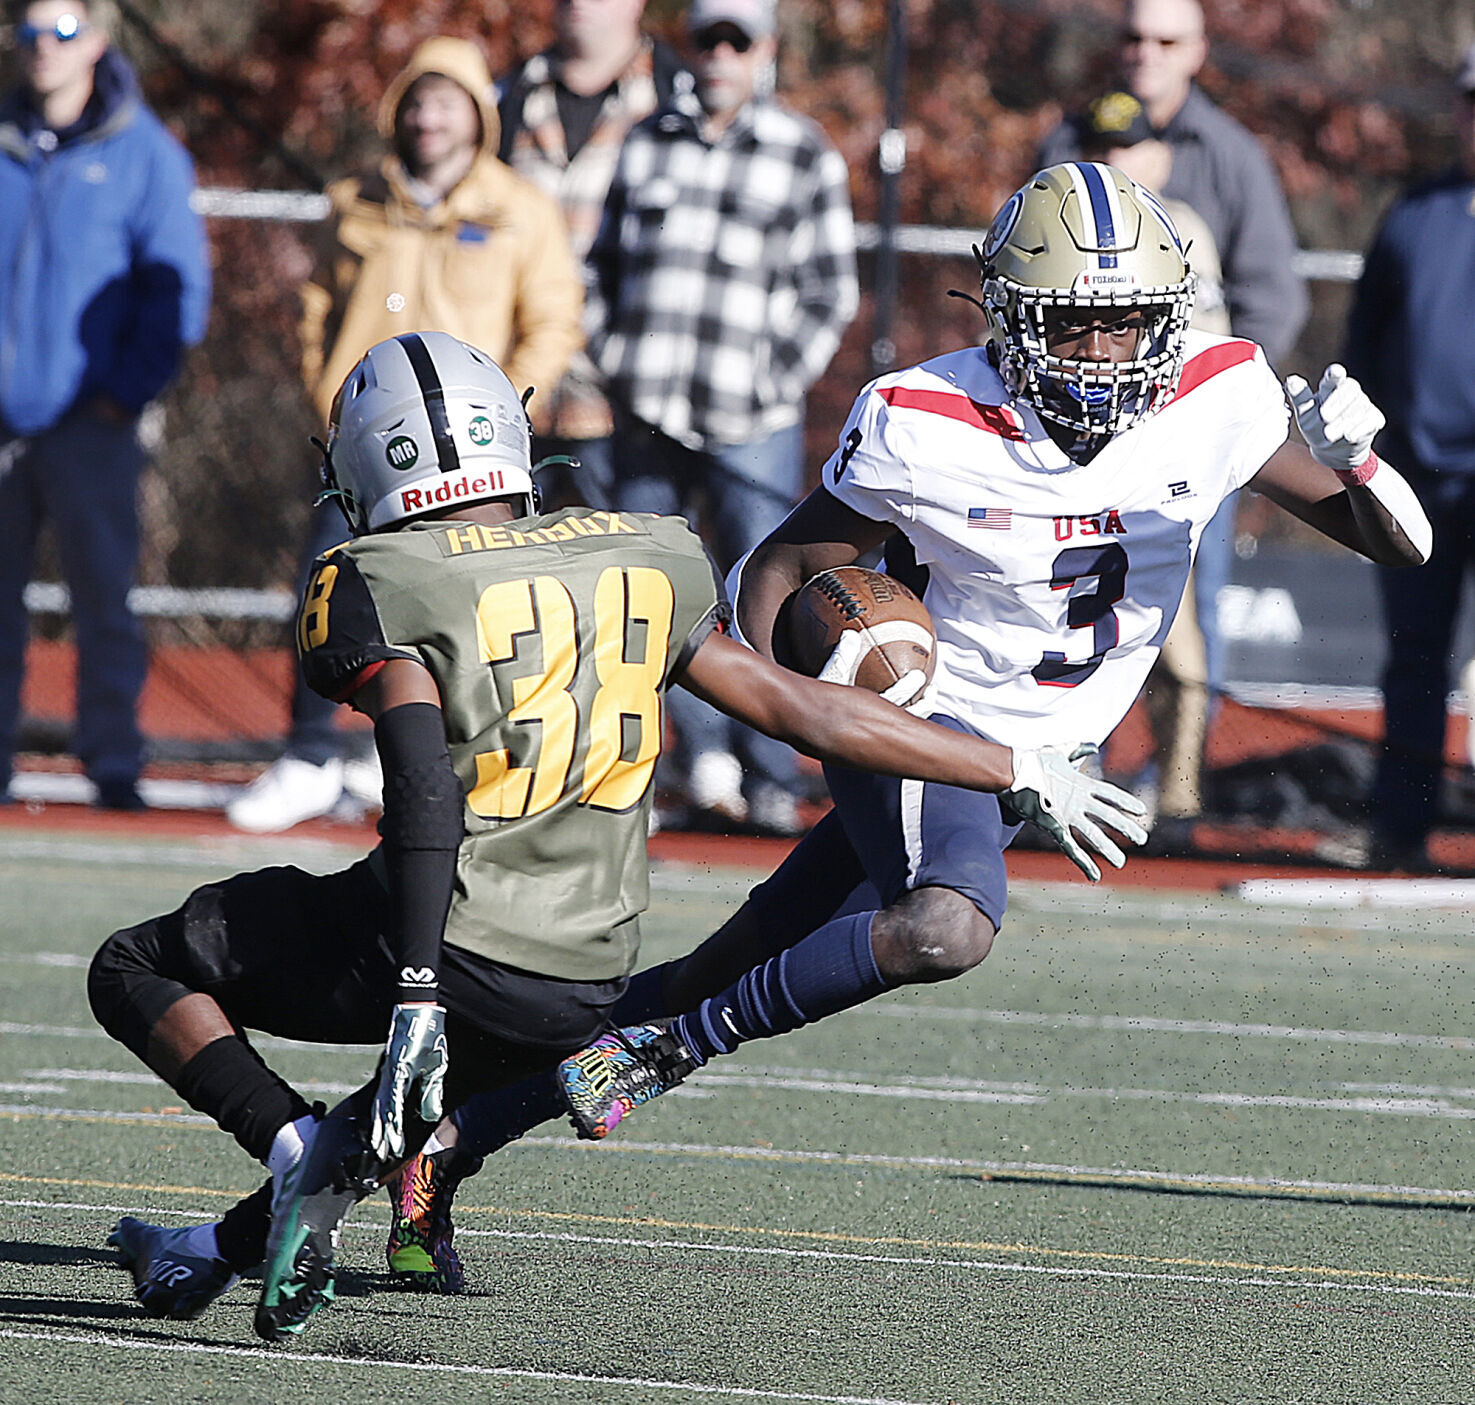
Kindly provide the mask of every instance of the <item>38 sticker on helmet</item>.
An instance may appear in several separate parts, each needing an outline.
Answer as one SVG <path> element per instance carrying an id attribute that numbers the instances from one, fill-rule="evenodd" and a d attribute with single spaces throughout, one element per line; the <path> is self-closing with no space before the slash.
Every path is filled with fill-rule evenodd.
<path id="1" fill-rule="evenodd" d="M 501 369 L 483 352 L 442 332 L 405 333 L 373 346 L 348 375 L 333 405 L 323 469 L 329 495 L 339 502 L 355 535 L 374 531 L 437 509 L 503 497 L 516 498 L 519 517 L 534 512 L 537 503 L 530 458 L 530 427 L 521 397 Z"/>

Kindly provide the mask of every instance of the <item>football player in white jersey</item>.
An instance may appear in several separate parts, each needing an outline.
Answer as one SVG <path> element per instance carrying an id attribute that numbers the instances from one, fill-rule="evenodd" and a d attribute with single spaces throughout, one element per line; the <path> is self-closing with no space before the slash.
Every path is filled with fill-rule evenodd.
<path id="1" fill-rule="evenodd" d="M 785 600 L 807 578 L 885 545 L 885 566 L 923 594 L 939 634 L 937 672 L 921 707 L 935 722 L 1007 744 L 1057 775 L 1055 824 L 1072 825 L 1068 782 L 1081 755 L 1108 735 L 1131 707 L 1173 619 L 1201 531 L 1225 497 L 1247 484 L 1338 541 L 1386 565 L 1417 564 L 1428 558 L 1432 530 L 1405 481 L 1369 451 L 1383 416 L 1335 365 L 1314 390 L 1297 377 L 1285 385 L 1307 446 L 1287 442 L 1286 394 L 1255 343 L 1188 330 L 1194 276 L 1172 221 L 1151 194 L 1108 165 L 1072 162 L 1038 172 L 1002 208 L 977 253 L 984 343 L 877 379 L 861 391 L 817 488 L 733 573 L 734 610 L 746 641 L 771 658 Z M 986 957 L 1005 913 L 1004 851 L 1031 807 L 1004 797 L 827 768 L 835 807 L 723 928 L 686 959 L 639 974 L 613 1014 L 623 1027 L 561 1064 L 558 1078 L 458 1113 L 461 1147 L 422 1158 L 424 1242 L 449 1246 L 449 1196 L 459 1173 L 566 1102 L 582 1135 L 602 1137 L 629 1109 L 672 1086 L 692 1068 L 751 1039 L 784 1032 L 903 984 L 951 979 Z"/>

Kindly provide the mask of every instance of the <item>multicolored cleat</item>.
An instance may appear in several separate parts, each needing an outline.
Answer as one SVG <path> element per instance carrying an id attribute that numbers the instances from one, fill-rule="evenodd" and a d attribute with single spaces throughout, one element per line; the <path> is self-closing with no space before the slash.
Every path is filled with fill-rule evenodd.
<path id="1" fill-rule="evenodd" d="M 584 1140 L 603 1139 L 635 1108 L 676 1087 L 702 1063 L 672 1030 L 671 1022 L 665 1020 L 613 1030 L 558 1065 L 556 1077 L 577 1135 Z"/>
<path id="2" fill-rule="evenodd" d="M 181 1321 L 196 1320 L 216 1300 L 239 1281 L 238 1276 L 224 1259 L 190 1252 L 188 1243 L 191 1227 L 169 1228 L 149 1224 L 132 1217 L 123 1217 L 111 1232 L 106 1244 L 120 1250 L 123 1266 L 129 1269 L 134 1279 L 134 1296 L 150 1316 Z"/>
<path id="3" fill-rule="evenodd" d="M 483 1158 L 463 1154 L 454 1146 L 428 1154 L 421 1151 L 404 1169 L 399 1179 L 390 1185 L 392 1216 L 386 1252 L 392 1279 L 416 1290 L 447 1295 L 466 1293 L 465 1273 L 453 1244 L 451 1205 L 458 1183 L 480 1169 Z"/>
<path id="4" fill-rule="evenodd" d="M 273 1194 L 271 1229 L 254 1323 L 257 1335 L 271 1342 L 301 1333 L 310 1317 L 335 1299 L 336 1270 L 334 1261 L 342 1226 L 353 1206 L 378 1188 L 377 1163 L 367 1147 L 355 1119 L 330 1115 L 318 1123 L 300 1161 L 281 1178 Z"/>

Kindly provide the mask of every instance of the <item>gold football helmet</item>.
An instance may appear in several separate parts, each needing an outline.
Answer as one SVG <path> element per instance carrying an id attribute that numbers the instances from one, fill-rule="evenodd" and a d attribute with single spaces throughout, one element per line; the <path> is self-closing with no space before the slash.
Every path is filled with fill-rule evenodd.
<path id="1" fill-rule="evenodd" d="M 1116 169 L 1102 163 L 1072 161 L 1041 170 L 1011 196 L 995 218 L 982 245 L 973 249 L 981 270 L 981 300 L 998 366 L 1011 393 L 1029 401 L 1039 414 L 1086 440 L 1105 440 L 1162 407 L 1173 395 L 1182 365 L 1184 333 L 1192 313 L 1194 279 L 1174 224 L 1157 197 Z M 1075 311 L 1086 320 L 1106 309 L 1139 309 L 1146 322 L 1131 360 L 1113 363 L 1066 359 L 1050 354 L 1046 338 L 1048 320 Z"/>

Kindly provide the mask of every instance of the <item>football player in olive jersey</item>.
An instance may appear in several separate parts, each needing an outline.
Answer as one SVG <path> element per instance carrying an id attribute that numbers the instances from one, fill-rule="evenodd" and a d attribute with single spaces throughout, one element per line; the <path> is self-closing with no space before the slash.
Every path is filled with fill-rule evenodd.
<path id="1" fill-rule="evenodd" d="M 272 1181 L 214 1225 L 168 1230 L 126 1218 L 113 1231 L 144 1307 L 156 1316 L 196 1317 L 246 1269 L 265 1261 L 255 1329 L 269 1340 L 297 1331 L 334 1293 L 334 1245 L 347 1212 L 467 1097 L 551 1067 L 600 1035 L 636 961 L 639 915 L 648 902 L 647 821 L 666 688 L 676 681 L 734 717 L 827 761 L 1008 795 L 1020 812 L 1036 814 L 1080 865 L 1094 871 L 1088 848 L 1120 866 L 1123 853 L 1101 825 L 1140 843 L 1137 802 L 1108 784 L 1083 778 L 1055 752 L 1021 752 L 916 719 L 876 695 L 796 676 L 725 636 L 726 602 L 701 545 L 680 520 L 575 509 L 537 516 L 525 412 L 506 376 L 483 354 L 443 333 L 409 333 L 372 348 L 348 376 L 334 404 L 323 474 L 354 535 L 317 561 L 300 610 L 297 645 L 310 686 L 371 716 L 386 778 L 380 846 L 345 872 L 320 877 L 280 867 L 199 888 L 176 911 L 113 934 L 92 962 L 88 993 L 98 1022 L 271 1170 Z M 306 1040 L 378 1044 L 389 1030 L 377 1076 L 325 1117 L 257 1057 L 242 1028 Z"/>

